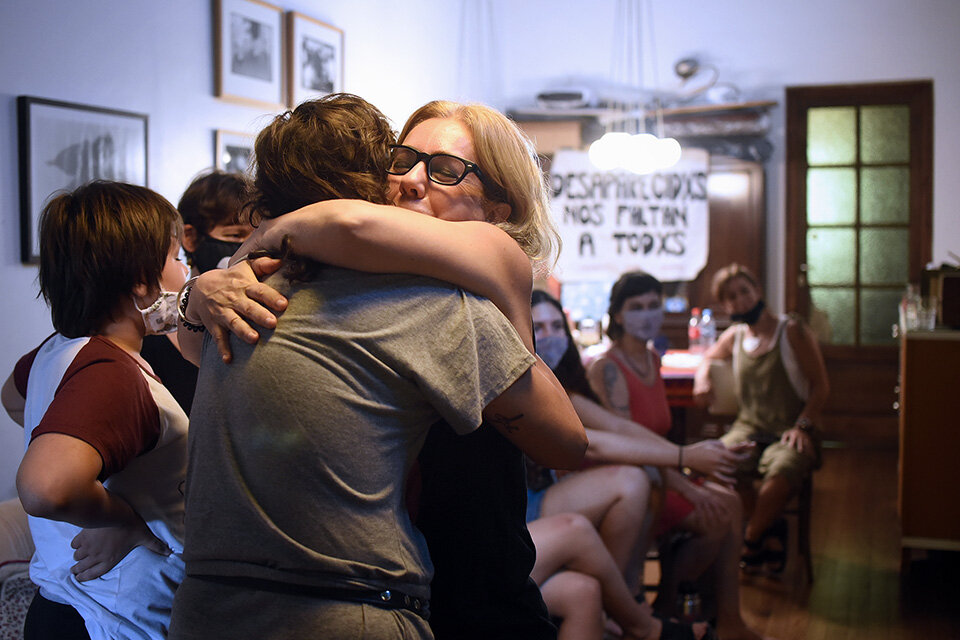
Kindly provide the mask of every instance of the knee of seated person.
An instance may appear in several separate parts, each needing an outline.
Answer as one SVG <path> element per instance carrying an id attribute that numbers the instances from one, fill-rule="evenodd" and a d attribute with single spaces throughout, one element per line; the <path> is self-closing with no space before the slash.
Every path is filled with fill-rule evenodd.
<path id="1" fill-rule="evenodd" d="M 560 514 L 560 525 L 563 529 L 569 543 L 576 539 L 576 544 L 582 544 L 591 539 L 599 536 L 592 522 L 584 516 L 578 513 L 571 513 Z"/>
<path id="2" fill-rule="evenodd" d="M 608 468 L 611 475 L 610 486 L 616 489 L 619 494 L 625 497 L 635 497 L 644 498 L 650 495 L 650 479 L 646 472 L 641 467 L 626 465 L 619 465 Z"/>
<path id="3" fill-rule="evenodd" d="M 800 488 L 806 475 L 803 470 L 795 466 L 783 465 L 774 465 L 769 470 L 765 476 L 765 481 L 777 478 L 784 482 L 789 486 L 791 495 L 795 494 Z"/>
<path id="4" fill-rule="evenodd" d="M 793 492 L 799 489 L 805 477 L 812 472 L 812 465 L 808 458 L 798 453 L 793 453 L 793 455 L 787 455 L 779 457 L 771 462 L 764 474 L 765 479 L 769 479 L 775 477 L 781 477 L 789 486 Z"/>

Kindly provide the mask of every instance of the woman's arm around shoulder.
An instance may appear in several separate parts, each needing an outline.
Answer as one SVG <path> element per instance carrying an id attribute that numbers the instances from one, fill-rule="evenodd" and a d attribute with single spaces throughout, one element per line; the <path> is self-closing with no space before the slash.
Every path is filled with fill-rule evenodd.
<path id="1" fill-rule="evenodd" d="M 545 467 L 556 469 L 578 469 L 582 463 L 588 442 L 583 426 L 567 395 L 548 367 L 537 356 L 537 362 L 532 366 L 505 391 L 487 405 L 483 413 L 485 419 L 492 423 L 502 434 L 535 462 Z"/>
<path id="2" fill-rule="evenodd" d="M 276 315 L 286 309 L 287 301 L 278 291 L 259 281 L 281 268 L 281 261 L 273 258 L 263 257 L 251 260 L 244 260 L 226 269 L 213 269 L 199 276 L 181 290 L 179 304 L 186 301 L 182 317 L 195 326 L 203 325 L 210 332 L 224 362 L 230 362 L 232 353 L 229 342 L 230 333 L 251 344 L 256 343 L 260 335 L 248 322 L 267 328 L 275 328 L 277 320 Z M 203 336 L 201 332 L 188 328 L 182 321 L 178 323 L 178 343 L 182 355 L 196 366 L 200 365 Z"/>
<path id="3" fill-rule="evenodd" d="M 517 328 L 532 353 L 533 349 L 530 325 L 530 295 L 532 291 L 532 269 L 529 259 L 510 236 L 494 225 L 480 221 L 452 222 L 389 205 L 380 205 L 358 200 L 331 200 L 313 204 L 271 220 L 265 220 L 237 254 L 259 249 L 278 250 L 286 237 L 295 254 L 337 266 L 376 273 L 404 273 L 427 276 L 446 281 L 490 299 Z"/>

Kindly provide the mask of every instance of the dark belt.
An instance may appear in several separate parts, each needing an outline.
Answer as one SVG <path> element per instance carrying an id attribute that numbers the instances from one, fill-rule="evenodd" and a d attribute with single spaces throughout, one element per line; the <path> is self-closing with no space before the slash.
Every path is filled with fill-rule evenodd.
<path id="1" fill-rule="evenodd" d="M 367 604 L 387 609 L 406 609 L 429 621 L 429 599 L 415 597 L 395 590 L 371 590 L 295 584 L 257 578 L 207 575 L 191 575 L 190 577 L 198 580 L 217 583 L 240 588 L 325 599 Z"/>

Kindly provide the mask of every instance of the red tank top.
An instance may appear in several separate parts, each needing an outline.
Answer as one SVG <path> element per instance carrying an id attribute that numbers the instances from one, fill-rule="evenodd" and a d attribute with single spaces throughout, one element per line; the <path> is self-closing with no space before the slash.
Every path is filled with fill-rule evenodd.
<path id="1" fill-rule="evenodd" d="M 660 359 L 656 354 L 652 354 L 652 363 L 655 368 L 655 379 L 652 385 L 645 384 L 629 365 L 611 350 L 607 354 L 618 367 L 624 376 L 627 383 L 628 389 L 631 420 L 644 426 L 661 436 L 665 436 L 671 428 L 671 416 L 664 383 L 659 371 L 660 365 Z"/>
<path id="2" fill-rule="evenodd" d="M 648 386 L 640 378 L 625 362 L 611 351 L 606 354 L 614 361 L 625 377 L 628 387 L 631 419 L 661 436 L 666 436 L 671 427 L 671 416 L 664 383 L 659 370 L 660 358 L 653 353 L 653 364 L 655 368 L 655 379 L 653 384 Z M 667 490 L 665 499 L 655 531 L 658 537 L 682 523 L 694 509 L 693 504 L 673 490 Z"/>

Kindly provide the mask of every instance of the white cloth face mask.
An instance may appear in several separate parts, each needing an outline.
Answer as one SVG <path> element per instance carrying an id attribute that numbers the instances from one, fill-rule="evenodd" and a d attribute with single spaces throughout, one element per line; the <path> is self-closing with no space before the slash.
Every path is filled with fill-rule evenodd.
<path id="1" fill-rule="evenodd" d="M 566 335 L 555 335 L 542 337 L 536 341 L 536 352 L 541 358 L 552 370 L 556 368 L 568 349 L 569 345 L 569 341 Z"/>
<path id="2" fill-rule="evenodd" d="M 178 314 L 177 303 L 178 293 L 161 290 L 160 295 L 151 305 L 144 309 L 140 308 L 134 298 L 134 304 L 142 316 L 147 335 L 163 335 L 172 333 L 177 330 Z"/>
<path id="3" fill-rule="evenodd" d="M 664 309 L 662 307 L 654 309 L 644 309 L 630 310 L 622 312 L 624 329 L 630 335 L 640 340 L 647 341 L 656 337 L 659 333 L 664 320 Z"/>

